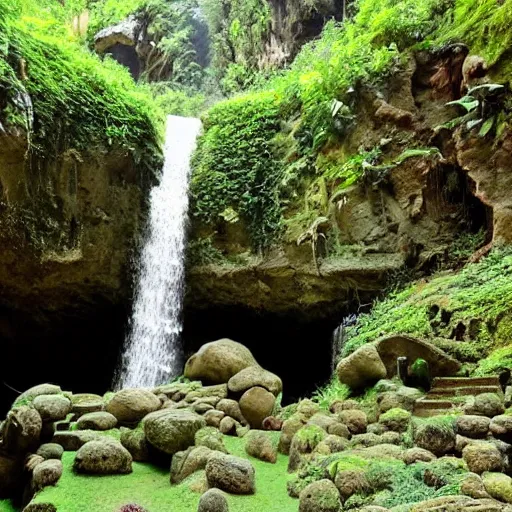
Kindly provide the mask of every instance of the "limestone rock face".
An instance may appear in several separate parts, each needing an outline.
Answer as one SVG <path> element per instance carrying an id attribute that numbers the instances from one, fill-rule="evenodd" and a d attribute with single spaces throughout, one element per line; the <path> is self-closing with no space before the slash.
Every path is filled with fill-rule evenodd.
<path id="1" fill-rule="evenodd" d="M 339 362 L 336 370 L 340 382 L 347 385 L 352 388 L 360 388 L 372 383 L 374 381 L 385 378 L 387 374 L 386 369 L 374 345 L 369 344 L 360 348 L 350 355 Z"/>
<path id="2" fill-rule="evenodd" d="M 281 392 L 283 387 L 281 379 L 276 375 L 258 366 L 251 366 L 242 370 L 231 378 L 228 383 L 228 388 L 231 393 L 237 394 L 241 394 L 253 387 L 257 386 L 265 388 L 276 396 Z"/>
<path id="3" fill-rule="evenodd" d="M 105 409 L 111 414 L 121 423 L 135 423 L 139 421 L 148 414 L 159 409 L 161 405 L 160 400 L 150 391 L 142 389 L 124 389 L 115 394 L 110 400 Z"/>
<path id="4" fill-rule="evenodd" d="M 129 452 L 118 442 L 101 440 L 99 441 L 91 441 L 82 446 L 76 454 L 73 467 L 76 472 L 80 473 L 105 475 L 112 474 L 127 474 L 132 472 L 132 458 Z"/>
<path id="5" fill-rule="evenodd" d="M 275 404 L 275 399 L 274 395 L 265 389 L 260 387 L 253 387 L 244 393 L 240 400 L 240 408 L 243 416 L 249 423 L 252 429 L 261 429 L 262 425 L 264 419 L 271 415 Z"/>
<path id="6" fill-rule="evenodd" d="M 206 468 L 206 474 L 210 487 L 215 487 L 232 494 L 254 494 L 255 490 L 255 472 L 251 463 L 247 460 L 232 456 L 219 453 L 214 453 L 209 459 Z"/>
<path id="7" fill-rule="evenodd" d="M 256 361 L 249 350 L 244 346 L 234 341 L 227 339 L 222 339 L 217 341 L 208 343 L 202 346 L 198 352 L 189 358 L 185 366 L 184 376 L 192 380 L 199 380 L 217 384 L 226 383 L 235 375 L 245 368 L 257 365 Z"/>
<path id="8" fill-rule="evenodd" d="M 151 413 L 144 420 L 144 430 L 147 441 L 153 446 L 159 450 L 167 454 L 172 455 L 177 452 L 185 450 L 194 444 L 196 432 L 207 425 L 204 418 L 192 412 L 185 410 L 171 410 L 167 409 Z"/>

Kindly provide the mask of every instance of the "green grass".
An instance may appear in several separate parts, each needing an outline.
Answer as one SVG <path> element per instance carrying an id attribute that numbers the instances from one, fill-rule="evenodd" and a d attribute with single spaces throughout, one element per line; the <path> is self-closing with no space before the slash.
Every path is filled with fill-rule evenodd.
<path id="1" fill-rule="evenodd" d="M 17 510 L 12 504 L 9 500 L 0 500 L 0 512 L 16 512 Z"/>
<path id="2" fill-rule="evenodd" d="M 200 495 L 191 491 L 186 482 L 172 487 L 169 482 L 169 470 L 160 469 L 148 464 L 133 463 L 133 473 L 129 475 L 97 476 L 75 475 L 72 470 L 75 452 L 66 452 L 63 457 L 64 469 L 63 476 L 56 487 L 47 488 L 35 498 L 35 502 L 50 502 L 63 512 L 82 512 L 87 509 L 97 512 L 115 512 L 123 505 L 129 503 L 138 503 L 151 512 L 191 512 L 196 510 Z M 252 496 L 229 496 L 230 510 L 241 512 L 297 512 L 297 501 L 289 497 L 286 492 L 287 470 L 287 457 L 279 454 L 277 464 L 269 464 L 247 456 L 244 450 L 244 440 L 232 437 L 225 437 L 225 445 L 233 455 L 250 459 L 256 470 L 256 494 Z M 0 512 L 11 512 L 11 508 L 2 508 L 4 502 L 0 502 Z"/>

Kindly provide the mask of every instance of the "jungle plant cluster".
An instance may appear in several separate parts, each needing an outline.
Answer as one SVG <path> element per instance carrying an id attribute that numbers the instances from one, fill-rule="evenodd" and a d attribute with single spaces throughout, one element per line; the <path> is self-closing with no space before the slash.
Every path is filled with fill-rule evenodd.
<path id="1" fill-rule="evenodd" d="M 149 174 L 158 170 L 161 162 L 160 145 L 160 133 L 161 119 L 158 111 L 147 95 L 138 90 L 128 72 L 109 59 L 103 62 L 83 49 L 66 24 L 78 4 L 72 2 L 64 5 L 49 0 L 41 3 L 29 0 L 0 0 L 0 117 L 3 124 L 24 130 L 27 134 L 31 154 L 48 159 L 53 158 L 67 150 L 74 149 L 81 152 L 93 147 L 116 148 L 131 152 L 137 161 Z"/>
<path id="2" fill-rule="evenodd" d="M 304 46 L 290 68 L 267 80 L 266 84 L 232 102 L 216 105 L 215 111 L 229 110 L 229 116 L 251 124 L 251 108 L 246 108 L 265 94 L 274 97 L 280 129 L 261 133 L 261 156 L 268 164 L 266 173 L 278 171 L 283 178 L 267 178 L 267 185 L 273 184 L 274 188 L 252 187 L 253 175 L 260 173 L 252 165 L 259 165 L 252 156 L 244 160 L 242 152 L 237 163 L 237 173 L 219 165 L 211 167 L 212 178 L 205 180 L 212 158 L 207 151 L 212 151 L 217 161 L 229 161 L 229 153 L 222 152 L 254 143 L 246 138 L 247 132 L 239 131 L 233 134 L 235 138 L 227 144 L 207 132 L 220 130 L 211 119 L 206 126 L 207 143 L 203 144 L 196 160 L 196 173 L 202 180 L 200 197 L 195 194 L 194 215 L 210 221 L 227 207 L 229 194 L 218 194 L 219 190 L 245 190 L 247 200 L 254 204 L 274 200 L 271 229 L 266 229 L 266 246 L 271 245 L 283 231 L 284 220 L 302 212 L 306 184 L 318 181 L 322 188 L 336 193 L 368 174 L 372 183 L 379 180 L 384 162 L 378 162 L 378 148 L 363 148 L 360 154 L 338 154 L 333 148 L 342 147 L 344 139 L 354 125 L 361 86 L 378 88 L 385 79 L 402 68 L 404 55 L 415 48 L 434 49 L 453 42 L 463 42 L 471 45 L 492 65 L 498 65 L 508 46 L 508 24 L 512 17 L 512 0 L 499 1 L 456 0 L 416 2 L 412 0 L 359 0 L 355 17 L 342 23 L 328 22 L 321 38 Z M 410 148 L 420 150 L 419 157 L 431 157 L 430 148 Z M 207 196 L 211 212 L 205 214 Z M 220 24 L 222 8 L 218 7 L 218 20 Z M 302 223 L 295 231 L 309 228 Z M 314 221 L 314 211 L 306 219 Z M 487 26 L 495 27 L 495 31 L 488 31 Z M 317 211 L 318 215 L 325 215 L 326 211 Z M 226 5 L 224 23 L 228 18 Z M 268 121 L 274 126 L 276 118 Z"/>

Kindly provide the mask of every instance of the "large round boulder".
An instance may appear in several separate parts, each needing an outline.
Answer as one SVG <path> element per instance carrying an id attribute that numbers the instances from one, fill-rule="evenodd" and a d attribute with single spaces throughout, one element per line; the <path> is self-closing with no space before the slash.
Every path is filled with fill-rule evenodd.
<path id="1" fill-rule="evenodd" d="M 455 448 L 456 435 L 454 422 L 451 418 L 435 417 L 414 425 L 414 430 L 413 439 L 415 445 L 431 452 L 438 456 L 443 455 L 451 451 Z"/>
<path id="2" fill-rule="evenodd" d="M 341 509 L 340 495 L 334 483 L 330 480 L 324 479 L 309 484 L 300 494 L 299 512 L 339 512 Z"/>
<path id="3" fill-rule="evenodd" d="M 71 401 L 65 396 L 57 394 L 51 394 L 49 395 L 40 395 L 35 398 L 33 402 L 33 406 L 39 413 L 43 421 L 53 422 L 65 419 L 67 415 L 71 412 L 72 406 Z"/>
<path id="4" fill-rule="evenodd" d="M 354 389 L 361 388 L 366 386 L 378 380 L 386 377 L 387 373 L 381 358 L 374 345 L 368 344 L 360 348 L 350 355 L 339 362 L 336 370 L 340 382 Z"/>
<path id="5" fill-rule="evenodd" d="M 106 407 L 107 412 L 113 415 L 121 423 L 137 423 L 149 413 L 156 411 L 160 408 L 161 403 L 155 394 L 148 390 L 142 389 L 124 389 L 115 394 L 109 401 Z"/>
<path id="6" fill-rule="evenodd" d="M 56 443 L 46 443 L 38 447 L 37 454 L 47 460 L 55 459 L 56 460 L 61 460 L 64 450 L 62 446 Z"/>
<path id="7" fill-rule="evenodd" d="M 37 385 L 29 389 L 21 394 L 15 402 L 30 402 L 34 400 L 37 396 L 44 395 L 62 394 L 62 390 L 59 386 L 51 384 L 46 383 L 44 384 Z"/>
<path id="8" fill-rule="evenodd" d="M 118 442 L 112 441 L 101 440 L 99 441 L 91 441 L 83 445 L 76 454 L 73 467 L 76 473 L 80 473 L 106 475 L 109 474 L 127 474 L 132 472 L 132 458 L 129 452 Z"/>
<path id="9" fill-rule="evenodd" d="M 457 418 L 457 433 L 463 436 L 474 438 L 481 438 L 486 437 L 487 433 L 488 433 L 491 420 L 485 416 L 469 415 L 462 415 Z"/>
<path id="10" fill-rule="evenodd" d="M 143 429 L 138 428 L 134 430 L 122 427 L 121 429 L 120 442 L 130 453 L 134 461 L 139 462 L 147 462 L 150 458 L 150 453 L 148 444 Z"/>
<path id="11" fill-rule="evenodd" d="M 249 389 L 256 386 L 262 387 L 264 388 L 276 396 L 282 392 L 283 385 L 281 379 L 276 375 L 258 366 L 251 366 L 242 370 L 232 377 L 228 382 L 228 388 L 230 392 L 239 396 Z"/>
<path id="12" fill-rule="evenodd" d="M 252 430 L 247 434 L 245 448 L 247 454 L 260 460 L 271 463 L 276 463 L 277 459 L 277 444 L 273 442 L 273 440 L 270 434 L 264 431 Z"/>
<path id="13" fill-rule="evenodd" d="M 462 451 L 463 458 L 467 465 L 469 470 L 474 473 L 481 474 L 488 471 L 493 471 L 500 472 L 503 468 L 503 459 L 501 453 L 493 444 L 486 442 L 469 443 Z"/>
<path id="14" fill-rule="evenodd" d="M 248 367 L 258 365 L 252 354 L 245 346 L 229 339 L 222 339 L 217 341 L 208 343 L 202 346 L 198 352 L 189 358 L 185 366 L 184 373 L 185 377 L 194 380 L 206 381 L 212 383 L 227 383 L 231 378 L 242 370 Z"/>
<path id="15" fill-rule="evenodd" d="M 190 446 L 194 445 L 196 432 L 207 425 L 204 418 L 190 411 L 183 409 L 164 409 L 147 415 L 144 420 L 144 431 L 147 441 L 153 446 L 159 450 L 169 455 L 185 450 Z"/>
<path id="16" fill-rule="evenodd" d="M 275 396 L 264 388 L 258 387 L 253 387 L 244 393 L 241 398 L 239 403 L 242 414 L 252 428 L 257 429 L 261 429 L 262 427 L 263 420 L 272 414 L 275 404 Z"/>
<path id="17" fill-rule="evenodd" d="M 214 452 L 210 457 L 206 465 L 206 476 L 210 487 L 215 487 L 232 494 L 254 494 L 255 490 L 255 472 L 251 463 L 244 459 L 229 455 L 226 455 L 219 452 Z"/>

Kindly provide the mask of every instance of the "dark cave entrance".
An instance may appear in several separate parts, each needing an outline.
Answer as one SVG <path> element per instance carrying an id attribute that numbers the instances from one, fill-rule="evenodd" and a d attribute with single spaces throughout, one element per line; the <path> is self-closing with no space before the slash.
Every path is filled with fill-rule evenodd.
<path id="1" fill-rule="evenodd" d="M 139 79 L 141 72 L 141 65 L 135 47 L 126 45 L 119 43 L 117 43 L 106 50 L 105 54 L 110 56 L 120 64 L 124 66 L 128 69 L 135 81 Z"/>
<path id="2" fill-rule="evenodd" d="M 37 311 L 25 312 L 0 307 L 0 337 L 2 348 L 0 356 L 0 418 L 4 415 L 18 395 L 15 390 L 22 392 L 35 385 L 47 382 L 58 384 L 64 391 L 95 393 L 102 395 L 111 388 L 112 379 L 124 338 L 128 308 L 124 306 L 117 306 L 99 301 L 94 305 L 90 304 L 67 312 Z"/>
<path id="3" fill-rule="evenodd" d="M 484 233 L 484 244 L 491 242 L 493 234 L 493 213 L 492 208 L 484 204 L 476 195 L 476 184 L 462 169 L 453 165 L 444 165 L 437 168 L 429 174 L 427 185 L 427 208 L 434 219 L 453 224 L 457 233 L 473 235 Z"/>
<path id="4" fill-rule="evenodd" d="M 190 356 L 204 343 L 223 338 L 230 338 L 245 345 L 249 348 L 260 365 L 278 375 L 283 380 L 283 403 L 287 404 L 309 395 L 320 386 L 326 383 L 331 376 L 332 350 L 332 340 L 334 331 L 341 321 L 342 314 L 316 319 L 312 319 L 298 313 L 281 314 L 257 311 L 241 307 L 212 307 L 202 310 L 186 309 L 183 338 L 186 356 Z"/>

